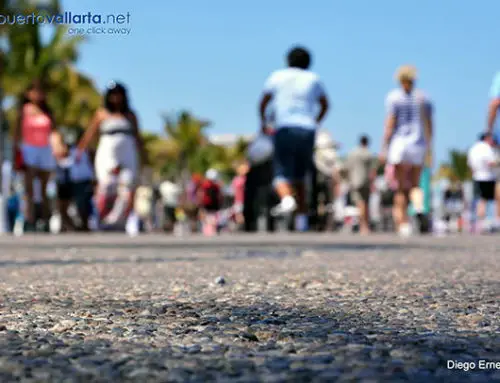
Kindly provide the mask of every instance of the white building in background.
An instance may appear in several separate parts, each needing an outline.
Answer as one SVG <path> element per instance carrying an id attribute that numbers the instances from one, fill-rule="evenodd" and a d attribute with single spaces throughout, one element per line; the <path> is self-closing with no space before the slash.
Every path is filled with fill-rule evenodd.
<path id="1" fill-rule="evenodd" d="M 256 133 L 250 134 L 237 134 L 229 133 L 227 134 L 214 134 L 209 136 L 208 138 L 211 143 L 216 145 L 229 146 L 235 145 L 240 139 L 244 139 L 244 140 L 249 142 L 256 138 L 257 134 Z M 328 147 L 328 148 L 332 147 L 336 149 L 339 147 L 339 144 L 334 140 L 330 132 L 326 129 L 322 129 L 318 131 L 317 140 L 317 147 L 322 149 Z"/>
<path id="2" fill-rule="evenodd" d="M 210 135 L 208 138 L 210 142 L 215 145 L 218 145 L 230 147 L 237 144 L 239 140 L 243 139 L 244 140 L 249 142 L 253 140 L 256 136 L 256 134 L 245 134 L 241 135 L 228 133 L 230 134 L 218 134 Z"/>

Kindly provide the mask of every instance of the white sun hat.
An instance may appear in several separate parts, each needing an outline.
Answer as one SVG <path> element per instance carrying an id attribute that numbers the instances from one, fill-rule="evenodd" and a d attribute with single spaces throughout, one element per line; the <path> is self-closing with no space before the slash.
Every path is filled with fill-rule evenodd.
<path id="1" fill-rule="evenodd" d="M 218 171 L 212 168 L 208 170 L 207 171 L 205 175 L 206 178 L 211 181 L 217 181 L 219 177 L 219 175 Z"/>

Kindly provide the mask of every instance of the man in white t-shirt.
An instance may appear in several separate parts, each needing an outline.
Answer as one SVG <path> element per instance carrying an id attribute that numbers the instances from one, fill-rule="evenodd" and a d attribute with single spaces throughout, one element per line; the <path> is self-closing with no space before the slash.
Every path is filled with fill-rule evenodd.
<path id="1" fill-rule="evenodd" d="M 303 231 L 307 229 L 307 223 L 304 181 L 307 172 L 312 169 L 316 129 L 324 118 L 328 110 L 328 100 L 323 86 L 318 75 L 310 71 L 311 57 L 308 51 L 301 47 L 295 47 L 288 53 L 287 60 L 288 67 L 273 72 L 266 81 L 260 105 L 261 128 L 263 133 L 271 134 L 267 126 L 266 115 L 267 107 L 273 102 L 274 128 L 276 129 L 274 139 L 275 148 L 274 153 L 274 185 L 281 201 L 272 211 L 273 215 L 288 215 L 298 210 L 296 229 Z M 295 186 L 297 201 L 293 195 L 293 186 Z M 319 105 L 319 113 L 316 111 Z"/>
<path id="2" fill-rule="evenodd" d="M 495 192 L 496 178 L 495 169 L 498 165 L 497 157 L 494 149 L 495 141 L 491 133 L 485 133 L 479 138 L 482 138 L 469 149 L 467 158 L 469 166 L 471 170 L 474 183 L 474 189 L 475 197 L 479 199 L 476 213 L 479 225 L 485 219 L 486 215 L 487 203 L 495 200 Z"/>

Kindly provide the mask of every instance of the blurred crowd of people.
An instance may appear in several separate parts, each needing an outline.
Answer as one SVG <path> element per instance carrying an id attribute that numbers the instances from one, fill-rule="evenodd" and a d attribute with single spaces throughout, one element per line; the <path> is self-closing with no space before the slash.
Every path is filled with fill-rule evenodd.
<path id="1" fill-rule="evenodd" d="M 287 67 L 273 72 L 266 81 L 259 107 L 261 132 L 248 147 L 246 159 L 234 164 L 234 179 L 228 180 L 214 168 L 203 174 L 193 174 L 189 180 L 169 178 L 155 184 L 140 177 L 145 154 L 137 117 L 129 103 L 127 90 L 123 84 L 111 82 L 103 96 L 103 106 L 97 110 L 88 128 L 67 136 L 55 126 L 52 112 L 46 101 L 46 91 L 41 81 L 34 81 L 23 94 L 18 107 L 12 143 L 13 158 L 3 164 L 2 195 L 7 197 L 5 216 L 10 232 L 62 232 L 102 230 L 125 230 L 130 234 L 154 231 L 172 232 L 179 235 L 195 232 L 214 235 L 223 231 L 330 230 L 345 228 L 366 234 L 378 229 L 394 231 L 406 236 L 416 231 L 423 233 L 449 226 L 451 221 L 464 228 L 464 213 L 471 231 L 486 231 L 487 204 L 497 200 L 496 216 L 500 218 L 500 188 L 498 182 L 498 141 L 492 131 L 500 101 L 500 78 L 494 82 L 488 130 L 468 152 L 468 163 L 473 175 L 473 202 L 466 204 L 461 184 L 443 192 L 445 211 L 442 220 L 432 219 L 431 184 L 433 126 L 433 106 L 424 92 L 415 87 L 416 69 L 410 66 L 402 66 L 396 73 L 398 85 L 386 98 L 387 113 L 381 151 L 376 155 L 370 148 L 370 139 L 366 134 L 360 137 L 358 146 L 342 162 L 337 156 L 335 144 L 327 132 L 319 128 L 329 109 L 329 101 L 319 76 L 308 69 L 312 61 L 310 53 L 302 47 L 295 47 L 287 55 Z M 95 152 L 88 148 L 95 137 L 100 137 Z M 493 226 L 500 226 L 499 218 Z"/>

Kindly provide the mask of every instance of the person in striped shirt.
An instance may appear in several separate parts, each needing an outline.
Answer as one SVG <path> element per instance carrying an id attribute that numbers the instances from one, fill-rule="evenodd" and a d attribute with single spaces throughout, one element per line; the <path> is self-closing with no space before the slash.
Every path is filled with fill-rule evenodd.
<path id="1" fill-rule="evenodd" d="M 411 228 L 408 217 L 408 201 L 412 202 L 421 227 L 424 221 L 423 208 L 423 193 L 419 186 L 421 173 L 426 157 L 430 151 L 432 139 L 432 105 L 424 92 L 415 88 L 416 70 L 413 66 L 404 66 L 399 68 L 396 74 L 400 87 L 389 92 L 386 101 L 387 115 L 382 150 L 380 160 L 394 167 L 394 173 L 398 186 L 395 194 L 393 215 L 395 224 L 401 235 L 411 235 Z"/>

